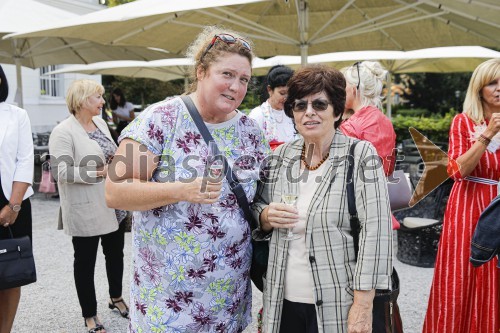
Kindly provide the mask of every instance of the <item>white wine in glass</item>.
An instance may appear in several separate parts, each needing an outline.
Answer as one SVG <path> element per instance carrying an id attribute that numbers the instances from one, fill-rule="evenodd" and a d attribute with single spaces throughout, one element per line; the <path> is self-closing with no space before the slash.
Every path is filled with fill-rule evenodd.
<path id="1" fill-rule="evenodd" d="M 282 179 L 282 193 L 281 198 L 283 203 L 296 207 L 296 203 L 298 198 L 298 184 L 293 183 L 292 181 L 288 181 L 287 177 L 287 173 L 285 172 Z M 293 228 L 288 228 L 287 234 L 282 238 L 287 241 L 296 240 L 302 237 L 298 234 L 293 233 Z"/>
<path id="2" fill-rule="evenodd" d="M 285 204 L 295 206 L 298 196 L 299 195 L 293 194 L 283 194 L 282 196 L 282 200 Z"/>

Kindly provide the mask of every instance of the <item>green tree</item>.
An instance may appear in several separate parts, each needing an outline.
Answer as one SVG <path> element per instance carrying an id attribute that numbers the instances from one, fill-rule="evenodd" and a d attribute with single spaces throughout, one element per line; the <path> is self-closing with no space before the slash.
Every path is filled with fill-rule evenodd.
<path id="1" fill-rule="evenodd" d="M 109 7 L 113 7 L 118 5 L 127 3 L 135 1 L 136 0 L 105 0 L 105 5 L 107 5 Z"/>
<path id="2" fill-rule="evenodd" d="M 144 107 L 162 100 L 168 97 L 181 94 L 184 92 L 184 84 L 182 79 L 166 82 L 152 79 L 138 78 L 132 78 L 117 76 L 103 76 L 103 85 L 105 86 L 108 98 L 114 88 L 118 88 L 122 89 L 128 101 L 134 104 L 142 105 Z"/>
<path id="3" fill-rule="evenodd" d="M 453 108 L 456 111 L 461 111 L 471 73 L 448 73 L 444 74 L 438 73 L 418 73 L 416 74 L 409 74 L 410 79 L 408 80 L 409 86 L 409 93 L 405 93 L 403 97 L 408 100 L 408 105 L 412 108 L 420 108 L 429 110 L 432 113 L 438 113 L 443 115 Z M 458 99 L 456 94 L 458 90 Z"/>

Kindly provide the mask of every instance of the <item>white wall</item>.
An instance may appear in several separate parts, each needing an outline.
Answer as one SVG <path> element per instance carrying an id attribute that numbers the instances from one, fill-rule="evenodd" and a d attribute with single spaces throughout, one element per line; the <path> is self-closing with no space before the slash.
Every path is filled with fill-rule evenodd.
<path id="1" fill-rule="evenodd" d="M 64 96 L 58 98 L 45 96 L 40 95 L 40 70 L 22 67 L 24 109 L 26 109 L 30 118 L 33 133 L 50 131 L 57 123 L 66 118 L 69 114 L 66 105 L 64 97 L 69 86 L 76 79 L 86 78 L 94 80 L 101 83 L 101 75 L 67 74 L 62 74 Z M 17 84 L 15 66 L 13 65 L 1 64 L 6 74 L 9 85 L 9 94 L 7 102 L 12 104 L 16 104 L 14 100 L 15 98 Z"/>

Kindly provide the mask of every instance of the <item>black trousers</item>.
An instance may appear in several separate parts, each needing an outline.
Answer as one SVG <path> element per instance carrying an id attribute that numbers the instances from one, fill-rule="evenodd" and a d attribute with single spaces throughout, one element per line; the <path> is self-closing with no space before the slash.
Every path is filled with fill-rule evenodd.
<path id="1" fill-rule="evenodd" d="M 288 301 L 289 300 L 284 299 L 280 327 L 280 333 L 318 333 L 318 327 L 317 322 L 315 305 Z"/>
<path id="2" fill-rule="evenodd" d="M 94 276 L 98 245 L 100 239 L 105 259 L 106 270 L 109 288 L 109 293 L 110 297 L 115 298 L 122 296 L 123 262 L 124 234 L 125 224 L 121 223 L 118 230 L 108 234 L 104 235 L 88 237 L 73 237 L 72 241 L 74 249 L 74 276 L 77 293 L 82 312 L 82 317 L 87 318 L 97 315 L 97 304 L 95 291 Z"/>

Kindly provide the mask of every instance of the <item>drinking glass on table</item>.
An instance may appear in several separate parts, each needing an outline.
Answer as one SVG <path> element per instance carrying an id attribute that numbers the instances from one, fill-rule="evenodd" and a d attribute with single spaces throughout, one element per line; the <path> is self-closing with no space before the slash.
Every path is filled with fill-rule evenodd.
<path id="1" fill-rule="evenodd" d="M 290 174 L 285 171 L 282 178 L 282 196 L 281 198 L 283 203 L 296 207 L 296 203 L 299 195 L 299 190 L 297 181 L 293 181 Z M 295 240 L 302 237 L 298 234 L 293 233 L 293 228 L 288 228 L 287 233 L 283 239 L 288 241 Z"/>

